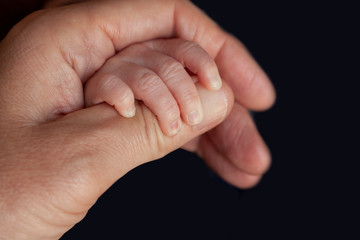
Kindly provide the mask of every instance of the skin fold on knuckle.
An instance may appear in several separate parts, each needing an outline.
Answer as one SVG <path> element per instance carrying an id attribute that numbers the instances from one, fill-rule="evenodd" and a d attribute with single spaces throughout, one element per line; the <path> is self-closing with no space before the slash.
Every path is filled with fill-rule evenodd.
<path id="1" fill-rule="evenodd" d="M 194 109 L 199 111 L 202 112 L 201 104 L 199 96 L 197 93 L 197 92 L 187 91 L 189 92 L 185 92 L 187 93 L 183 95 L 181 100 L 183 104 L 184 105 L 188 107 L 185 107 L 189 110 L 194 110 Z M 182 108 L 181 110 L 183 110 Z"/>
<path id="2" fill-rule="evenodd" d="M 198 53 L 197 54 L 201 60 L 196 62 L 198 70 L 198 72 L 203 72 L 201 73 L 209 75 L 209 77 L 214 77 L 213 75 L 217 74 L 219 73 L 218 68 L 215 62 L 206 51 L 202 49 L 198 49 Z"/>
<path id="3" fill-rule="evenodd" d="M 159 84 L 161 81 L 161 79 L 154 73 L 149 71 L 145 71 L 140 73 L 139 74 L 137 77 L 138 81 L 136 86 L 140 91 L 144 92 L 153 91 L 151 92 L 156 91 L 159 86 Z"/>
<path id="4" fill-rule="evenodd" d="M 180 114 L 180 111 L 178 106 L 175 100 L 171 99 L 163 98 L 158 100 L 158 105 L 162 110 L 161 114 L 162 114 L 164 120 L 168 121 L 169 125 L 173 121 L 179 118 Z"/>
<path id="5" fill-rule="evenodd" d="M 164 81 L 169 81 L 174 79 L 178 79 L 178 76 L 181 76 L 181 73 L 184 69 L 184 67 L 179 63 L 171 59 L 172 60 L 168 60 L 164 61 L 160 68 L 159 72 L 160 72 L 162 77 Z"/>
<path id="6" fill-rule="evenodd" d="M 191 56 L 192 53 L 197 51 L 199 48 L 198 44 L 195 43 L 190 41 L 177 40 L 179 45 L 179 46 L 176 53 L 178 60 L 184 65 L 184 57 L 182 56 Z"/>
<path id="7" fill-rule="evenodd" d="M 128 109 L 130 107 L 134 104 L 134 95 L 131 89 L 128 88 L 124 89 L 118 89 L 113 91 L 118 91 L 114 94 L 113 105 L 116 105 L 123 106 L 124 109 Z"/>
<path id="8" fill-rule="evenodd" d="M 117 77 L 111 74 L 103 74 L 101 75 L 96 77 L 96 79 L 94 79 L 96 82 L 96 84 L 94 84 L 94 89 L 93 87 L 92 92 L 99 92 L 104 93 L 109 92 L 113 89 L 115 85 L 117 80 L 118 80 Z"/>

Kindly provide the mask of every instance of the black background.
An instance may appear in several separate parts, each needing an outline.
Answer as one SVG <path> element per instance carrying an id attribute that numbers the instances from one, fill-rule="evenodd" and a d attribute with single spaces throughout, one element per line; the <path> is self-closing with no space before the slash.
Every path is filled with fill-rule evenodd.
<path id="1" fill-rule="evenodd" d="M 295 238 L 300 237 L 359 237 L 357 229 L 359 225 L 356 195 L 359 190 L 355 164 L 360 160 L 357 148 L 359 141 L 356 114 L 359 96 L 355 83 L 359 81 L 356 32 L 359 32 L 359 20 L 355 7 L 344 3 L 279 3 L 255 1 L 198 1 L 193 1 L 225 29 L 239 38 L 247 47 L 274 83 L 278 96 L 275 106 L 268 111 L 254 114 L 257 126 L 272 152 L 273 165 L 258 186 L 250 190 L 238 190 L 224 183 L 203 164 L 202 160 L 190 153 L 179 150 L 162 159 L 141 166 L 128 173 L 103 195 L 89 212 L 85 219 L 64 235 L 62 239 L 131 239 L 150 238 L 225 239 L 257 239 L 267 237 Z"/>

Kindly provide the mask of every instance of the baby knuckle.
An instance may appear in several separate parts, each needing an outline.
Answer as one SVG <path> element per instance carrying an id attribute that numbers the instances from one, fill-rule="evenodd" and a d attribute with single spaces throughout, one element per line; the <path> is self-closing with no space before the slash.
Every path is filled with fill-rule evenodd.
<path id="1" fill-rule="evenodd" d="M 116 56 L 109 60 L 112 60 L 115 66 L 117 66 L 119 61 L 124 61 L 126 62 L 134 56 L 141 54 L 148 49 L 143 44 L 135 43 L 119 52 Z"/>
<path id="2" fill-rule="evenodd" d="M 177 40 L 180 41 L 179 46 L 179 54 L 185 55 L 190 53 L 190 52 L 199 50 L 200 49 L 199 45 L 194 42 L 182 40 Z"/>
<path id="3" fill-rule="evenodd" d="M 166 60 L 161 66 L 160 70 L 162 77 L 163 75 L 164 80 L 168 79 L 172 79 L 180 74 L 182 73 L 180 72 L 184 69 L 183 67 L 180 63 L 175 61 L 171 59 L 172 60 Z"/>
<path id="4" fill-rule="evenodd" d="M 113 88 L 114 84 L 116 81 L 117 77 L 111 74 L 105 74 L 101 76 L 98 77 L 100 78 L 97 82 L 97 86 L 96 86 L 99 91 L 102 92 L 111 90 Z"/>
<path id="5" fill-rule="evenodd" d="M 208 70 L 213 68 L 217 68 L 217 66 L 215 62 L 208 54 L 204 54 L 202 59 L 200 62 L 199 60 L 199 64 L 202 69 L 206 69 Z"/>
<path id="6" fill-rule="evenodd" d="M 165 102 L 164 100 L 162 105 L 163 107 L 163 111 L 164 115 L 165 115 L 170 119 L 174 119 L 178 117 L 179 117 L 180 113 L 178 105 L 177 106 L 176 102 L 172 102 L 167 100 Z"/>
<path id="7" fill-rule="evenodd" d="M 193 105 L 199 101 L 199 97 L 196 91 L 194 92 L 190 91 L 188 92 L 183 96 L 182 95 L 182 100 L 180 100 L 184 103 L 182 104 L 189 105 Z"/>
<path id="8" fill-rule="evenodd" d="M 145 91 L 151 89 L 156 89 L 159 84 L 160 80 L 158 76 L 154 73 L 149 71 L 144 71 L 146 72 L 141 73 L 138 79 L 137 88 L 140 90 Z"/>
<path id="9" fill-rule="evenodd" d="M 127 88 L 125 89 L 123 89 L 119 95 L 118 100 L 120 102 L 123 104 L 124 104 L 128 105 L 133 104 L 134 100 L 134 95 L 131 89 Z"/>

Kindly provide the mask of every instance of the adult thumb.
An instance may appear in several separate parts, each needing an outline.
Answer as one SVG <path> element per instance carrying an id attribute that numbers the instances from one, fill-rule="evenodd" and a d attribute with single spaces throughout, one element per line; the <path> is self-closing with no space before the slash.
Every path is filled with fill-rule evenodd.
<path id="1" fill-rule="evenodd" d="M 96 186 L 99 191 L 95 197 L 104 191 L 127 172 L 136 167 L 144 163 L 160 158 L 183 145 L 189 141 L 214 127 L 224 120 L 232 108 L 233 102 L 233 95 L 231 89 L 225 84 L 220 91 L 208 91 L 199 84 L 196 85 L 203 105 L 204 113 L 204 119 L 201 124 L 191 127 L 182 122 L 180 131 L 176 136 L 170 137 L 164 135 L 160 128 L 156 117 L 145 105 L 140 102 L 137 103 L 137 113 L 135 117 L 131 118 L 123 118 L 113 108 L 106 104 L 101 104 L 96 106 L 71 113 L 53 123 L 52 129 L 61 134 L 68 132 L 73 134 L 76 130 L 78 137 L 73 138 L 74 145 L 81 146 L 82 153 L 80 158 L 73 158 L 73 164 L 83 166 L 80 171 L 82 171 L 81 176 L 87 176 L 86 179 L 91 179 L 91 183 L 86 184 L 89 186 Z"/>
<path id="2" fill-rule="evenodd" d="M 159 158 L 180 147 L 187 142 L 214 127 L 226 118 L 233 105 L 233 95 L 231 89 L 225 83 L 220 91 L 208 91 L 198 84 L 197 87 L 204 111 L 204 118 L 202 123 L 194 128 L 182 123 L 180 132 L 176 136 L 170 137 L 163 135 L 156 118 L 148 108 L 141 103 L 137 103 L 137 113 L 135 117 L 128 119 L 121 117 L 110 105 L 102 104 L 73 112 L 48 122 L 22 127 L 10 135 L 7 142 L 3 142 L 1 155 L 2 161 L 0 178 L 2 185 L 0 193 L 4 197 L 0 202 L 0 206 L 11 206 L 11 214 L 4 214 L 0 221 L 0 231 L 7 232 L 10 237 L 18 234 L 26 236 L 37 236 L 33 239 L 52 238 L 58 238 L 83 218 L 91 207 L 104 192 L 116 181 L 129 171 L 139 165 Z M 5 226 L 17 226 L 12 229 Z"/>

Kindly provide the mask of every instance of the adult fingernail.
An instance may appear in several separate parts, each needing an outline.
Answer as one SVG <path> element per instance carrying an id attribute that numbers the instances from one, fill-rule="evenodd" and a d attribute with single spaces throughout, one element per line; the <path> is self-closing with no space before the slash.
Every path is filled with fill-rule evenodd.
<path id="1" fill-rule="evenodd" d="M 189 123 L 191 125 L 195 125 L 201 122 L 201 116 L 199 112 L 200 111 L 195 110 L 191 112 L 187 115 L 188 124 Z"/>

